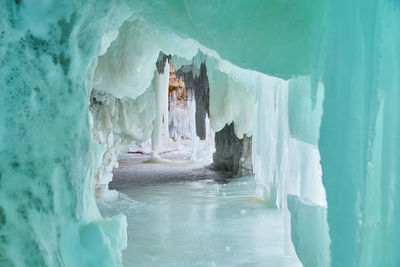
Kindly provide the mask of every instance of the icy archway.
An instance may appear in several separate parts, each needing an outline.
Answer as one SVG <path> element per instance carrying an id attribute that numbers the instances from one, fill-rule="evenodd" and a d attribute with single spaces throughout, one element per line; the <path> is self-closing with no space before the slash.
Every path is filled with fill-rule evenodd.
<path id="1" fill-rule="evenodd" d="M 206 61 L 210 81 L 210 114 L 212 125 L 217 130 L 234 121 L 236 135 L 255 134 L 254 150 L 256 174 L 264 186 L 265 198 L 268 203 L 291 211 L 292 238 L 297 254 L 305 266 L 398 266 L 400 259 L 397 253 L 400 218 L 398 151 L 400 134 L 398 117 L 399 85 L 398 80 L 400 7 L 395 1 L 322 1 L 215 1 L 185 0 L 167 4 L 163 1 L 37 1 L 5 1 L 0 4 L 0 199 L 0 265 L 35 266 L 121 266 L 120 252 L 126 244 L 125 217 L 101 218 L 95 203 L 94 192 L 95 171 L 100 165 L 104 148 L 93 142 L 91 135 L 92 122 L 88 110 L 90 93 L 93 88 L 121 99 L 119 106 L 137 111 L 151 83 L 159 50 L 178 57 L 175 66 L 192 63 L 195 67 Z M 305 218 L 311 222 L 314 235 L 322 240 L 320 244 L 311 244 L 305 235 Z M 320 156 L 327 203 L 321 182 Z M 148 122 L 146 118 L 138 127 L 146 127 Z"/>

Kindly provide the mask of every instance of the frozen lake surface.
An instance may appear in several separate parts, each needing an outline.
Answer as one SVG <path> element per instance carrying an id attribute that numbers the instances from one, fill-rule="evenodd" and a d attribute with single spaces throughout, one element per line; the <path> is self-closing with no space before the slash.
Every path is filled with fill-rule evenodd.
<path id="1" fill-rule="evenodd" d="M 122 199 L 112 203 L 100 205 L 104 214 L 125 213 L 128 221 L 128 248 L 123 251 L 124 266 L 265 266 L 278 267 L 301 266 L 297 259 L 284 256 L 282 214 L 276 210 L 267 208 L 258 196 L 253 176 L 228 181 L 222 174 L 216 174 L 195 165 L 172 162 L 163 164 L 142 164 L 139 156 L 127 155 L 121 161 L 120 168 L 114 172 L 116 177 L 111 187 L 123 193 Z M 177 177 L 181 180 L 174 179 L 174 169 Z M 219 180 L 217 182 L 207 177 Z"/>

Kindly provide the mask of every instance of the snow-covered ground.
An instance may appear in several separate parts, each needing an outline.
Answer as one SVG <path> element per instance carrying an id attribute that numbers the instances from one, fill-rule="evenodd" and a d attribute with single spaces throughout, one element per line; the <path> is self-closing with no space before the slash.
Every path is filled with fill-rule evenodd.
<path id="1" fill-rule="evenodd" d="M 284 255 L 284 234 L 282 214 L 275 209 L 268 209 L 258 196 L 254 176 L 230 180 L 222 173 L 216 173 L 201 166 L 188 163 L 184 154 L 171 154 L 165 155 L 171 162 L 156 164 L 143 163 L 149 155 L 127 154 L 120 161 L 120 168 L 114 171 L 114 178 L 111 187 L 123 193 L 117 202 L 100 204 L 100 208 L 105 215 L 123 212 L 128 218 L 128 248 L 123 251 L 124 266 L 269 266 L 273 267 L 290 266 L 302 266 L 297 260 Z"/>
<path id="2" fill-rule="evenodd" d="M 174 152 L 161 153 L 160 163 L 152 163 L 148 162 L 150 158 L 150 154 L 129 153 L 122 156 L 119 162 L 119 168 L 113 171 L 114 176 L 113 180 L 110 184 L 110 188 L 120 191 L 128 187 L 140 185 L 148 185 L 172 182 L 187 181 L 195 181 L 205 179 L 224 179 L 232 175 L 228 173 L 216 172 L 204 166 L 200 163 L 191 161 L 191 152 L 186 152 L 174 151 Z"/>

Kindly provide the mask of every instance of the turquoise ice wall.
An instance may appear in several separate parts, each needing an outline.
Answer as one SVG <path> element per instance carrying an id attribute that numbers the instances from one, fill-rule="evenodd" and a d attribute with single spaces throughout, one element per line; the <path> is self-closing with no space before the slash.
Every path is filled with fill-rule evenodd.
<path id="1" fill-rule="evenodd" d="M 127 245 L 124 233 L 125 218 L 121 216 L 102 220 L 94 202 L 93 189 L 93 175 L 100 151 L 91 141 L 88 103 L 91 86 L 91 65 L 104 28 L 118 26 L 117 11 L 110 8 L 117 3 L 106 1 L 92 1 L 78 7 L 77 1 L 0 1 L 0 266 L 115 266 L 121 264 L 120 249 Z"/>
<path id="2" fill-rule="evenodd" d="M 331 246 L 332 266 L 399 266 L 400 262 L 399 246 L 400 238 L 400 190 L 399 156 L 400 134 L 399 130 L 400 72 L 400 1 L 342 1 L 330 1 L 328 10 L 326 59 L 324 73 L 325 97 L 319 146 L 323 171 L 323 181 L 326 189 L 328 205 L 328 220 L 332 242 Z"/>
<path id="3" fill-rule="evenodd" d="M 173 0 L 167 1 L 159 0 L 145 1 L 151 11 L 144 12 L 147 21 L 157 27 L 167 30 L 172 29 L 182 36 L 195 39 L 207 47 L 214 49 L 225 59 L 241 67 L 260 71 L 276 77 L 290 78 L 294 74 L 308 74 L 315 67 L 321 39 L 325 4 L 325 0 L 305 0 L 301 1 L 287 0 L 255 0 L 251 1 L 245 0 L 201 0 Z M 128 1 L 134 10 L 139 1 Z"/>

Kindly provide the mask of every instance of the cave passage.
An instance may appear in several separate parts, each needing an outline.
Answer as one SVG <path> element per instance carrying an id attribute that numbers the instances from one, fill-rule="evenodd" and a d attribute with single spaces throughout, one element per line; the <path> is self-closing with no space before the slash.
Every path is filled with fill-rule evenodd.
<path id="1" fill-rule="evenodd" d="M 161 53 L 156 64 L 159 75 L 155 87 L 157 106 L 152 138 L 144 142 L 137 142 L 129 147 L 129 152 L 122 155 L 119 160 L 118 167 L 113 170 L 113 178 L 109 185 L 110 190 L 118 193 L 118 199 L 111 201 L 98 200 L 98 206 L 103 216 L 112 216 L 123 212 L 127 218 L 127 227 L 128 240 L 127 249 L 123 251 L 123 263 L 128 266 L 263 266 L 265 262 L 270 266 L 302 266 L 296 257 L 290 257 L 285 254 L 283 214 L 281 210 L 273 209 L 264 203 L 262 185 L 257 185 L 252 169 L 251 150 L 252 138 L 245 135 L 241 138 L 236 137 L 233 123 L 228 124 L 215 134 L 211 127 L 208 112 L 208 79 L 205 64 L 201 64 L 199 76 L 195 76 L 192 71 L 175 70 L 167 55 Z M 166 82 L 166 72 L 169 72 L 168 89 Z"/>
<path id="2" fill-rule="evenodd" d="M 53 266 L 77 267 L 169 266 L 272 266 L 335 267 L 400 267 L 400 262 L 400 42 L 400 2 L 385 0 L 271 0 L 265 1 L 227 0 L 68 0 L 2 0 L 0 4 L 0 267 Z"/>

